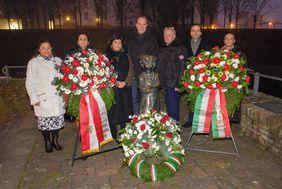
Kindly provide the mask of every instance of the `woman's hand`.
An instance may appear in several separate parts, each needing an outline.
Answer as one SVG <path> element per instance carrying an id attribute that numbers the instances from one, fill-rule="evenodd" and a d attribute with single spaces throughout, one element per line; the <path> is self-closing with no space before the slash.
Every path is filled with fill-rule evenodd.
<path id="1" fill-rule="evenodd" d="M 124 88 L 126 86 L 126 82 L 122 81 L 117 81 L 115 85 L 117 88 Z"/>

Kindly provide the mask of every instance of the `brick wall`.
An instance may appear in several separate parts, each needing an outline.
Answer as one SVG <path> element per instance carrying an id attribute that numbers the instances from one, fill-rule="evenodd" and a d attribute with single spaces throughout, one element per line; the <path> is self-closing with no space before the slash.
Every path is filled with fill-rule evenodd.
<path id="1" fill-rule="evenodd" d="M 245 97 L 242 103 L 241 110 L 241 123 L 240 125 L 242 133 L 249 137 L 256 142 L 257 142 L 262 149 L 268 150 L 274 154 L 278 157 L 282 159 L 282 115 L 278 114 L 255 105 L 256 103 L 273 102 L 273 101 L 277 102 L 282 103 L 281 99 L 266 95 L 260 93 L 257 97 L 251 96 Z"/>

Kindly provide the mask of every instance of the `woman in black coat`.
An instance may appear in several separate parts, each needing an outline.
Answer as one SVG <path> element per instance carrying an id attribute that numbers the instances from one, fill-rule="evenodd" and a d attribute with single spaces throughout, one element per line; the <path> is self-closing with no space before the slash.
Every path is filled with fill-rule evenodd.
<path id="1" fill-rule="evenodd" d="M 117 81 L 114 88 L 115 96 L 115 104 L 111 108 L 109 112 L 108 117 L 110 125 L 112 135 L 114 139 L 117 139 L 117 125 L 120 125 L 121 129 L 125 127 L 125 123 L 129 121 L 129 116 L 132 115 L 132 100 L 131 85 L 132 79 L 133 69 L 131 61 L 125 50 L 123 48 L 124 42 L 123 37 L 115 34 L 110 37 L 109 42 L 109 46 L 106 52 L 106 56 L 114 67 L 115 72 L 117 72 L 118 76 Z"/>
<path id="2" fill-rule="evenodd" d="M 178 122 L 179 122 L 180 110 L 180 105 L 179 82 L 184 69 L 185 63 L 187 56 L 187 52 L 186 48 L 182 45 L 181 46 L 176 38 L 176 33 L 173 27 L 165 27 L 164 30 L 164 45 L 161 47 L 158 58 L 159 63 L 158 68 L 160 79 L 161 86 L 164 88 L 165 96 L 165 102 L 168 115 Z"/>

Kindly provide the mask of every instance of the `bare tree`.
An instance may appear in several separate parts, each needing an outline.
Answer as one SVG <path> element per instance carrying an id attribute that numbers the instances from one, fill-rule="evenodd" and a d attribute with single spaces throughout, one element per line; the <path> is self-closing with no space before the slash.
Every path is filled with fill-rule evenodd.
<path id="1" fill-rule="evenodd" d="M 249 9 L 250 13 L 253 17 L 253 28 L 255 29 L 257 27 L 257 23 L 259 16 L 261 16 L 267 13 L 265 12 L 263 12 L 271 0 L 250 0 L 249 3 Z"/>
<path id="2" fill-rule="evenodd" d="M 127 2 L 128 4 L 127 0 L 116 0 L 115 3 L 114 7 L 115 7 L 116 16 L 120 23 L 120 27 L 124 28 L 122 27 L 124 27 L 124 22 L 126 22 L 126 16 Z"/>
<path id="3" fill-rule="evenodd" d="M 212 25 L 219 12 L 219 7 L 220 3 L 219 0 L 209 0 L 206 4 L 207 12 L 206 10 L 207 15 L 209 18 L 210 25 L 211 23 Z"/>
<path id="4" fill-rule="evenodd" d="M 96 15 L 97 19 L 97 23 L 98 27 L 103 28 L 104 17 L 107 13 L 108 4 L 108 0 L 93 0 L 94 8 Z"/>
<path id="5" fill-rule="evenodd" d="M 209 0 L 196 0 L 195 2 L 195 6 L 200 16 L 200 23 L 202 27 L 205 25 L 205 19 L 207 15 L 207 4 Z"/>
<path id="6" fill-rule="evenodd" d="M 193 25 L 194 23 L 194 11 L 195 5 L 194 0 L 179 0 L 179 7 L 181 15 L 180 14 L 181 25 L 183 29 L 186 25 L 190 24 L 188 25 Z"/>
<path id="7" fill-rule="evenodd" d="M 10 21 L 11 11 L 9 1 L 7 0 L 0 0 L 0 9 L 7 20 L 9 30 L 10 28 L 11 30 L 10 24 L 11 26 Z"/>
<path id="8" fill-rule="evenodd" d="M 235 26 L 237 30 L 238 24 L 239 19 L 243 17 L 243 16 L 247 14 L 249 6 L 248 2 L 250 1 L 248 0 L 235 0 L 235 8 L 234 12 L 235 16 Z"/>
<path id="9" fill-rule="evenodd" d="M 54 2 L 55 10 L 56 10 L 59 23 L 59 28 L 61 29 L 62 24 L 61 19 L 61 14 L 63 3 L 63 1 L 61 0 L 54 0 Z"/>

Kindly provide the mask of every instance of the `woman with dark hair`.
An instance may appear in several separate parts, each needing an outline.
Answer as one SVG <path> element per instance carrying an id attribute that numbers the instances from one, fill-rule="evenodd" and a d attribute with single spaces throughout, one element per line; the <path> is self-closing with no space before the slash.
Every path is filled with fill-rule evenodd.
<path id="1" fill-rule="evenodd" d="M 129 121 L 129 116 L 132 115 L 132 99 L 131 86 L 133 75 L 133 68 L 131 60 L 124 49 L 124 37 L 115 34 L 110 37 L 108 44 L 108 48 L 106 51 L 106 56 L 110 61 L 118 75 L 117 81 L 114 88 L 115 96 L 115 104 L 111 108 L 109 112 L 109 116 L 108 117 L 110 125 L 112 135 L 114 139 L 117 139 L 117 125 L 120 125 L 121 129 L 125 127 L 125 123 Z"/>
<path id="2" fill-rule="evenodd" d="M 28 62 L 26 78 L 26 89 L 28 94 L 30 98 L 30 103 L 34 108 L 35 115 L 37 116 L 38 122 L 38 128 L 41 132 L 44 138 L 45 144 L 45 151 L 49 153 L 53 152 L 53 147 L 58 151 L 62 150 L 62 146 L 58 143 L 59 131 L 64 125 L 64 115 L 65 111 L 64 104 L 62 97 L 56 92 L 56 87 L 52 85 L 53 79 L 59 75 L 55 67 L 60 65 L 62 61 L 61 59 L 52 55 L 52 48 L 50 42 L 46 40 L 44 40 L 39 43 L 38 48 L 38 55 L 34 57 Z"/>
<path id="3" fill-rule="evenodd" d="M 77 53 L 83 50 L 86 50 L 90 48 L 91 50 L 90 45 L 90 39 L 88 34 L 83 32 L 79 33 L 78 32 L 76 39 L 76 43 L 75 48 L 74 48 L 67 53 L 67 56 L 71 56 L 72 54 Z"/>

